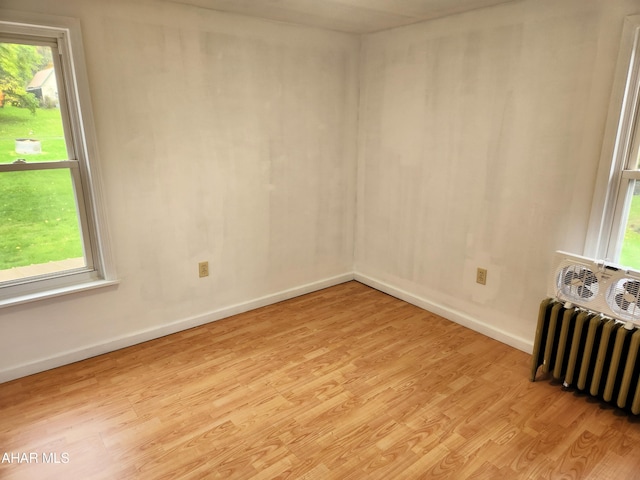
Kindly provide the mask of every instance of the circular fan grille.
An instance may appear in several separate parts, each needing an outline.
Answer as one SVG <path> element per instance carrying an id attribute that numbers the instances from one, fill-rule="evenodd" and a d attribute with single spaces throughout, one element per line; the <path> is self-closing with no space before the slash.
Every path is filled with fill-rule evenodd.
<path id="1" fill-rule="evenodd" d="M 630 278 L 621 278 L 611 285 L 607 294 L 606 300 L 611 310 L 621 317 L 628 320 L 635 320 L 640 319 L 640 281 Z"/>
<path id="2" fill-rule="evenodd" d="M 595 299 L 599 290 L 599 284 L 598 279 L 592 270 L 580 265 L 570 265 L 561 269 L 558 278 L 558 286 L 562 293 L 568 297 L 581 302 L 588 302 Z"/>

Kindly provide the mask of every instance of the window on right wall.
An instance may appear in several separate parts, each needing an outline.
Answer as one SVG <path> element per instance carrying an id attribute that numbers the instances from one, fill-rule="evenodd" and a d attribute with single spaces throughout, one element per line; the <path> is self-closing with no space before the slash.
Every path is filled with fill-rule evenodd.
<path id="1" fill-rule="evenodd" d="M 600 187 L 596 191 L 591 219 L 591 235 L 586 247 L 587 255 L 640 270 L 640 14 L 625 19 L 614 84 L 601 160 Z"/>

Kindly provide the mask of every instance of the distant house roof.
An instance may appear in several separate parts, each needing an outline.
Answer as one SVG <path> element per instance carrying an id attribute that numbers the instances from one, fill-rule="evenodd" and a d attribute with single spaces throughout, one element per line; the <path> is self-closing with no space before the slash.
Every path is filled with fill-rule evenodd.
<path id="1" fill-rule="evenodd" d="M 36 73 L 31 81 L 27 87 L 27 90 L 32 89 L 37 89 L 42 87 L 49 77 L 53 74 L 54 68 L 48 68 L 40 71 Z"/>

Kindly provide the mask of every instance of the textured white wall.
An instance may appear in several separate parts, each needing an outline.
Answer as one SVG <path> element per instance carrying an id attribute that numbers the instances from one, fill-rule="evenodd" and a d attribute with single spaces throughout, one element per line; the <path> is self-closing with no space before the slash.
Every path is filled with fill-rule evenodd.
<path id="1" fill-rule="evenodd" d="M 554 250 L 583 251 L 617 53 L 624 15 L 638 13 L 639 2 L 623 0 L 532 0 L 481 10 L 365 37 L 362 54 L 356 271 L 418 299 L 423 304 L 435 303 L 453 318 L 461 318 L 490 334 L 527 350 L 534 335 L 538 302 L 544 297 Z M 485 287 L 475 283 L 476 267 L 488 268 L 488 282 Z"/>
<path id="2" fill-rule="evenodd" d="M 166 326 L 184 320 L 183 327 L 207 319 L 209 314 L 257 299 L 352 272 L 355 195 L 358 59 L 359 37 L 274 23 L 159 2 L 80 0 L 2 0 L 3 8 L 77 17 L 81 21 L 110 229 L 120 283 L 117 288 L 98 290 L 0 310 L 0 378 L 31 371 L 29 364 L 46 365 L 94 353 L 157 333 L 168 333 Z M 211 277 L 198 279 L 197 262 L 209 260 Z"/>

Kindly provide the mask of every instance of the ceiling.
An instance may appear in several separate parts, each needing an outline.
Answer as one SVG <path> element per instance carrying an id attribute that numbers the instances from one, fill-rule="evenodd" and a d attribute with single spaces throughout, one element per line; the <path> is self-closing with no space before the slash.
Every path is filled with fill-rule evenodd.
<path id="1" fill-rule="evenodd" d="M 168 0 L 176 3 L 187 4 L 209 9 L 316 27 L 350 33 L 369 33 L 407 25 L 453 14 L 485 7 L 511 2 L 517 0 Z"/>

